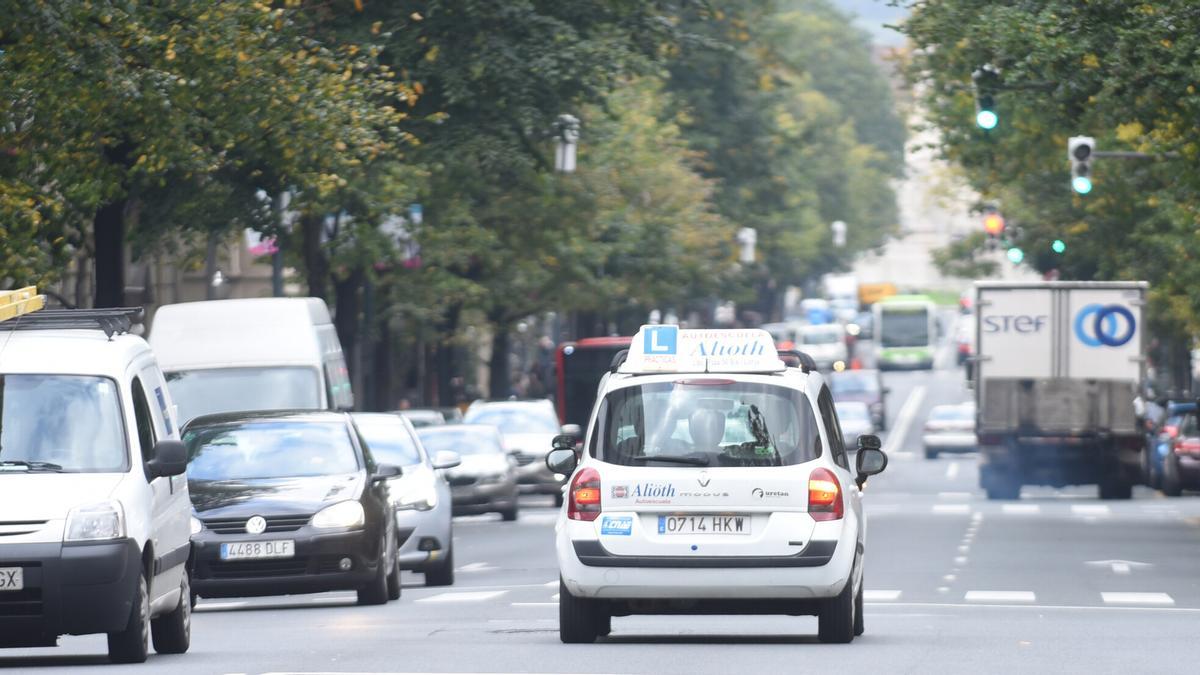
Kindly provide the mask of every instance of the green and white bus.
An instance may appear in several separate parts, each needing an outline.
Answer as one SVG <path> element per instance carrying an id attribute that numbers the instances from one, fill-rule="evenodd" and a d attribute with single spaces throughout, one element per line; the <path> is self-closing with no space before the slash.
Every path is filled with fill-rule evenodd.
<path id="1" fill-rule="evenodd" d="M 904 369 L 933 369 L 938 334 L 937 305 L 927 295 L 895 295 L 874 304 L 874 320 L 877 345 L 877 367 L 881 370 Z"/>

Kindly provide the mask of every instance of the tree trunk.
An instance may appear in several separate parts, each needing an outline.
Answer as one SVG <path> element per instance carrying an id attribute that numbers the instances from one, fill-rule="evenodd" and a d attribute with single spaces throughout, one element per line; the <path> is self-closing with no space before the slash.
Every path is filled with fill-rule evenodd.
<path id="1" fill-rule="evenodd" d="M 456 303 L 447 308 L 436 339 L 436 371 L 438 398 L 438 405 L 443 406 L 457 405 L 456 394 L 452 381 L 456 374 L 455 367 L 457 359 L 455 359 L 456 346 L 453 341 L 459 327 L 462 305 Z"/>
<path id="2" fill-rule="evenodd" d="M 511 393 L 511 380 L 509 363 L 510 349 L 510 327 L 503 323 L 496 323 L 493 328 L 492 345 L 492 351 L 489 363 L 489 396 L 494 399 L 507 399 Z"/>
<path id="3" fill-rule="evenodd" d="M 327 299 L 329 272 L 329 263 L 321 244 L 321 233 L 323 226 L 323 218 L 315 215 L 307 214 L 301 216 L 300 223 L 302 234 L 303 257 L 305 264 L 309 296 Z"/>
<path id="4" fill-rule="evenodd" d="M 124 245 L 124 214 L 127 199 L 119 199 L 100 208 L 95 215 L 93 227 L 95 247 L 95 294 L 94 307 L 100 308 L 124 306 L 125 272 Z"/>
<path id="5" fill-rule="evenodd" d="M 360 293 L 365 277 L 363 269 L 353 269 L 345 279 L 335 281 L 335 314 L 334 323 L 350 374 L 351 382 L 356 383 L 361 390 L 361 374 L 363 366 L 358 358 L 360 353 L 359 335 L 361 330 L 360 319 L 361 302 Z"/>

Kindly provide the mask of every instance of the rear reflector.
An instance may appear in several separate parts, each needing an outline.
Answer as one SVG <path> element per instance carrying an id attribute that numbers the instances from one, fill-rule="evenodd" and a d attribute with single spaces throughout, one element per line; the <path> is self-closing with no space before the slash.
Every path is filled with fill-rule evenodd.
<path id="1" fill-rule="evenodd" d="M 844 513 L 844 508 L 840 484 L 835 474 L 830 470 L 823 468 L 817 468 L 812 471 L 808 482 L 809 504 L 808 509 L 811 517 L 817 521 L 825 521 L 841 519 Z"/>
<path id="2" fill-rule="evenodd" d="M 578 472 L 572 480 L 570 489 L 568 493 L 568 508 L 567 515 L 569 519 L 584 521 L 595 521 L 601 510 L 601 485 L 599 473 L 593 468 L 585 467 Z"/>

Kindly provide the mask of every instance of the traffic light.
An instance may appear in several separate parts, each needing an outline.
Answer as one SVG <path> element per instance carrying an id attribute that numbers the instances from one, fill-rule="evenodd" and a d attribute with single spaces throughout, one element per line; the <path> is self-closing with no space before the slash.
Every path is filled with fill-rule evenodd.
<path id="1" fill-rule="evenodd" d="M 1024 253 L 1022 249 L 1016 246 L 1013 246 L 1008 249 L 1006 254 L 1009 260 L 1014 264 L 1020 264 L 1024 258 Z"/>
<path id="2" fill-rule="evenodd" d="M 1059 254 L 1063 254 L 1066 249 L 1066 245 L 1064 241 L 1060 239 L 1056 239 L 1051 243 L 1051 248 L 1055 253 Z"/>
<path id="3" fill-rule="evenodd" d="M 975 96 L 976 118 L 977 126 L 986 131 L 994 129 L 998 124 L 999 118 L 995 108 L 995 94 L 1000 84 L 1000 74 L 992 65 L 984 65 L 972 74 Z"/>
<path id="4" fill-rule="evenodd" d="M 1094 153 L 1095 141 L 1093 137 L 1078 136 L 1068 139 L 1068 157 L 1071 167 L 1071 187 L 1077 194 L 1088 194 L 1092 189 L 1092 172 L 1091 167 Z"/>
<path id="5" fill-rule="evenodd" d="M 1005 222 L 1003 217 L 998 212 L 990 211 L 985 214 L 983 221 L 985 231 L 989 237 L 998 237 L 1003 233 L 1005 226 Z"/>

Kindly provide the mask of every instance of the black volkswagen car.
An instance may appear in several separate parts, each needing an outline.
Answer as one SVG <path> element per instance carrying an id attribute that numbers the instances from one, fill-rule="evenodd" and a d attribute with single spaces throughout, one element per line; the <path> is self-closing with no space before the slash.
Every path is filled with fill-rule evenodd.
<path id="1" fill-rule="evenodd" d="M 382 604 L 401 595 L 395 531 L 386 479 L 400 475 L 400 468 L 375 462 L 348 414 L 322 411 L 273 412 L 222 413 L 195 418 L 185 427 L 183 438 L 189 452 L 188 481 L 193 508 L 192 537 L 195 560 L 192 589 L 200 597 L 258 596 L 356 589 L 360 604 Z"/>

